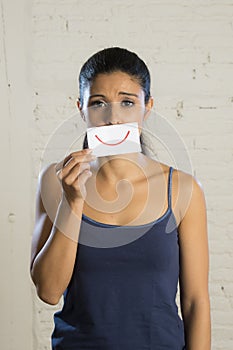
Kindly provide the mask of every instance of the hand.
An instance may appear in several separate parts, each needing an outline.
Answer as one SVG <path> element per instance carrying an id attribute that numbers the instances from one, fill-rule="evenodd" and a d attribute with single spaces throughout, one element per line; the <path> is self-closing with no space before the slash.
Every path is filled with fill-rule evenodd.
<path id="1" fill-rule="evenodd" d="M 63 194 L 65 195 L 66 199 L 71 207 L 75 207 L 75 204 L 81 199 L 85 200 L 87 194 L 86 192 L 86 188 L 85 184 L 88 179 L 92 174 L 90 170 L 90 166 L 89 162 L 96 159 L 96 156 L 92 155 L 90 149 L 85 149 L 80 151 L 74 152 L 68 156 L 61 162 L 56 165 L 57 176 L 61 182 L 63 190 Z"/>

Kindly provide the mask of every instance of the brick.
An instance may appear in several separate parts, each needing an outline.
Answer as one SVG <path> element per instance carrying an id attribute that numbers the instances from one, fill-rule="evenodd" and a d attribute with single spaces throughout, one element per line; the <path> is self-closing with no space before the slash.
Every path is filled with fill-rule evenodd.
<path id="1" fill-rule="evenodd" d="M 233 303 L 232 256 L 233 239 L 232 234 L 232 203 L 233 145 L 232 141 L 233 125 L 232 113 L 233 99 L 232 82 L 233 74 L 232 23 L 233 5 L 232 0 L 189 0 L 150 0 L 146 5 L 139 0 L 110 3 L 106 0 L 100 3 L 96 0 L 87 2 L 74 0 L 34 0 L 32 8 L 32 45 L 31 49 L 32 65 L 31 79 L 34 93 L 31 126 L 32 138 L 32 189 L 36 188 L 39 168 L 47 161 L 51 161 L 62 156 L 66 149 L 67 136 L 75 131 L 75 127 L 84 132 L 85 128 L 77 116 L 77 122 L 67 123 L 68 118 L 76 113 L 75 100 L 78 95 L 78 89 L 76 79 L 82 64 L 91 54 L 104 47 L 116 45 L 123 46 L 137 52 L 146 62 L 150 68 L 152 80 L 152 93 L 155 99 L 155 108 L 164 120 L 171 139 L 167 142 L 169 147 L 174 136 L 182 139 L 178 155 L 175 148 L 170 150 L 170 154 L 159 141 L 155 141 L 155 136 L 164 137 L 156 120 L 156 113 L 152 114 L 147 126 L 155 151 L 161 160 L 166 159 L 168 164 L 174 161 L 173 157 L 183 157 L 186 146 L 192 172 L 202 184 L 207 204 L 209 246 L 210 252 L 210 289 L 213 325 L 212 347 L 216 350 L 231 350 L 233 345 L 232 335 L 232 307 Z M 50 338 L 53 325 L 52 315 L 55 309 L 37 301 L 34 294 L 34 312 L 36 333 L 34 348 L 38 350 L 50 349 Z M 185 170 L 188 161 L 184 159 L 175 159 Z M 176 300 L 179 306 L 179 293 Z M 35 193 L 31 198 L 35 201 Z"/>

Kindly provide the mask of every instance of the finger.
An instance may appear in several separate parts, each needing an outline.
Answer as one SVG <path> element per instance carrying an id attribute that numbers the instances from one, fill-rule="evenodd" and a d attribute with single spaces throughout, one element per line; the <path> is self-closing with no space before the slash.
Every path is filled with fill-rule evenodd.
<path id="1" fill-rule="evenodd" d="M 68 162 L 73 156 L 77 156 L 78 154 L 83 155 L 88 154 L 90 153 L 90 149 L 88 153 L 88 149 L 85 149 L 80 151 L 74 152 L 65 157 L 65 159 L 63 159 L 59 162 L 56 164 L 55 168 L 56 172 L 60 171 Z"/>
<path id="2" fill-rule="evenodd" d="M 76 158 L 80 159 L 80 161 L 86 157 L 91 156 L 92 149 L 84 149 L 84 150 L 73 152 L 65 158 L 63 165 L 63 167 L 67 165 L 67 163 L 68 165 L 71 159 L 76 159 Z"/>
<path id="3" fill-rule="evenodd" d="M 90 170 L 86 169 L 87 170 L 83 171 L 73 183 L 73 187 L 77 190 L 80 190 L 85 184 L 87 180 L 91 175 L 92 177 L 92 172 Z"/>
<path id="4" fill-rule="evenodd" d="M 75 158 L 78 156 L 82 156 L 85 157 L 87 155 L 91 154 L 92 150 L 93 149 L 84 149 L 80 151 L 73 152 L 70 154 L 64 159 L 58 163 L 56 164 L 55 168 L 56 172 L 60 171 L 69 161 L 70 159 Z"/>
<path id="5" fill-rule="evenodd" d="M 73 183 L 83 172 L 87 170 L 88 172 L 90 169 L 90 164 L 88 163 L 79 163 L 71 169 L 67 176 L 63 177 L 63 182 L 64 180 L 65 184 L 69 185 L 73 184 Z"/>
<path id="6" fill-rule="evenodd" d="M 61 167 L 61 164 L 59 169 L 59 166 L 57 166 L 57 171 L 56 169 L 57 176 L 61 179 L 65 176 L 67 176 L 71 169 L 78 164 L 84 163 L 88 163 L 96 159 L 96 156 L 92 155 L 83 155 L 83 156 L 72 158 L 67 162 L 65 166 Z"/>
<path id="7" fill-rule="evenodd" d="M 80 159 L 81 158 L 72 158 L 66 166 L 62 168 L 58 175 L 58 176 L 60 179 L 64 178 L 69 175 L 72 169 L 75 168 L 76 173 L 77 171 L 76 165 L 77 166 L 82 164 L 86 164 L 89 168 L 90 166 L 90 164 L 89 163 L 97 157 L 89 155 L 91 156 L 86 156 L 84 159 L 84 157 Z"/>

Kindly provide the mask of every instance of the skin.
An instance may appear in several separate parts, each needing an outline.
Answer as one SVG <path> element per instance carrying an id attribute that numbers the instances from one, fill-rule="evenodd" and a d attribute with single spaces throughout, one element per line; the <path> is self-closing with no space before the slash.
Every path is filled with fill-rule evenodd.
<path id="1" fill-rule="evenodd" d="M 155 161 L 141 153 L 135 153 L 118 156 L 101 157 L 96 159 L 84 151 L 77 151 L 68 156 L 64 161 L 56 165 L 57 176 L 52 165 L 45 170 L 39 180 L 38 189 L 35 226 L 32 243 L 31 276 L 37 288 L 37 293 L 41 299 L 50 304 L 57 304 L 68 285 L 71 278 L 77 250 L 78 243 L 68 238 L 53 226 L 52 222 L 55 216 L 64 214 L 63 205 L 57 206 L 53 203 L 67 203 L 80 222 L 82 213 L 100 222 L 124 225 L 138 225 L 150 222 L 160 217 L 165 213 L 167 206 L 166 192 L 169 166 Z M 181 310 L 185 329 L 186 350 L 210 350 L 210 305 L 208 289 L 209 256 L 208 251 L 207 222 L 205 198 L 200 182 L 192 176 L 174 168 L 173 176 L 172 197 L 172 209 L 177 222 L 180 250 L 180 274 L 179 278 Z M 99 75 L 85 91 L 83 105 L 77 100 L 77 106 L 81 113 L 95 101 L 100 101 L 109 103 L 116 102 L 122 103 L 126 99 L 140 105 L 145 112 L 137 117 L 139 132 L 153 105 L 152 97 L 146 106 L 144 93 L 138 81 L 123 72 Z M 135 190 L 129 205 L 113 213 L 109 210 L 95 206 L 91 195 L 94 183 L 100 196 L 106 202 L 115 200 L 117 196 L 116 185 L 121 180 L 126 178 Z M 47 215 L 40 192 L 47 183 L 54 187 L 46 201 L 51 202 L 52 211 L 51 218 Z M 112 124 L 124 122 L 119 115 L 113 115 L 108 122 Z M 127 187 L 125 183 L 119 192 L 119 197 L 123 196 Z M 132 93 L 138 96 L 124 95 L 120 92 Z M 91 176 L 87 174 L 85 170 L 91 170 Z"/>

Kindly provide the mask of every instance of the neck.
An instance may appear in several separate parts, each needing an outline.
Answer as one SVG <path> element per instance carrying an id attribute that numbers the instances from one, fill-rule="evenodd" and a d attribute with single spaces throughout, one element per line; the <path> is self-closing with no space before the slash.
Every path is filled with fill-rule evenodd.
<path id="1" fill-rule="evenodd" d="M 142 175 L 143 170 L 147 163 L 145 154 L 135 152 L 135 153 L 122 154 L 110 156 L 100 157 L 95 160 L 92 164 L 94 169 L 97 174 L 98 181 L 99 180 L 109 184 L 114 184 L 122 179 L 126 179 L 132 182 L 137 181 Z"/>

